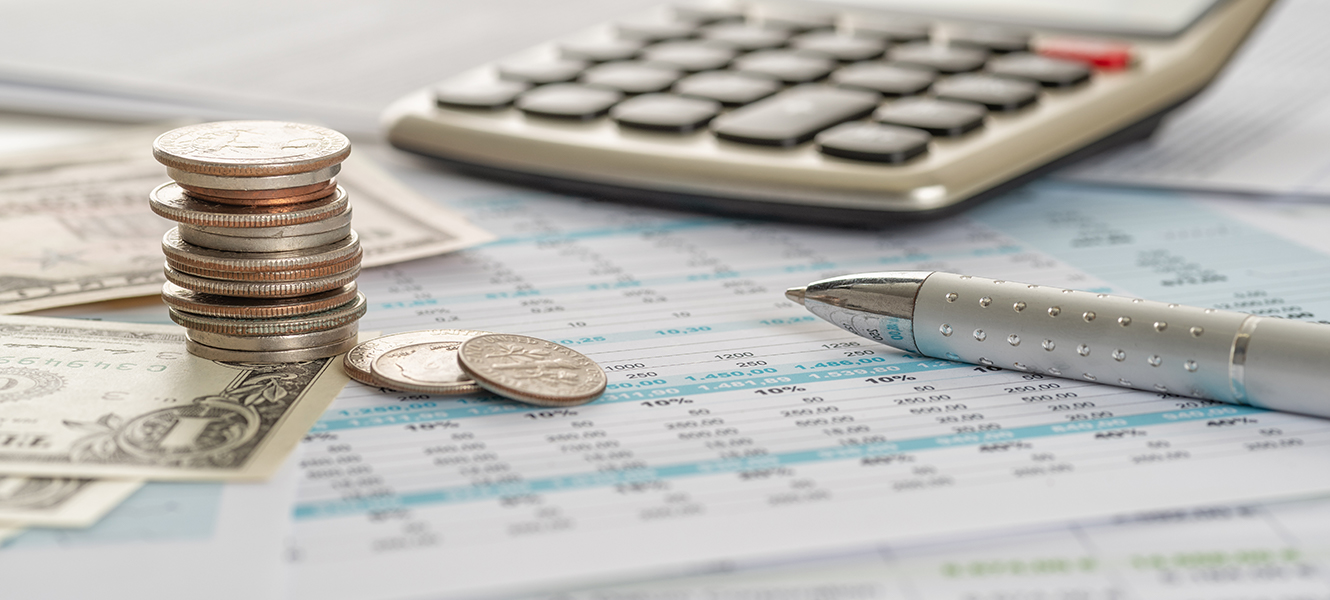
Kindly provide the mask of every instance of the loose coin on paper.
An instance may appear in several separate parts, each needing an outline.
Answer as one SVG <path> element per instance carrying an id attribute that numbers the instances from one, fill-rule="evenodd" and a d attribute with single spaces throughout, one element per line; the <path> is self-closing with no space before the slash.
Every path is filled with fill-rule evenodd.
<path id="1" fill-rule="evenodd" d="M 419 344 L 395 348 L 380 355 L 372 364 L 372 377 L 376 385 L 394 390 L 445 395 L 457 395 L 479 392 L 483 389 L 468 375 L 462 371 L 458 363 L 457 353 L 462 341 L 445 341 Z"/>
<path id="2" fill-rule="evenodd" d="M 545 406 L 564 406 L 589 402 L 605 391 L 608 377 L 597 363 L 570 348 L 543 339 L 511 334 L 490 334 L 470 339 L 463 343 L 458 352 L 459 365 L 482 387 L 499 395 L 533 404 Z"/>
<path id="3" fill-rule="evenodd" d="M 142 486 L 143 481 L 127 480 L 106 480 L 58 477 L 0 476 L 0 524 L 48 527 L 85 527 L 92 524 Z"/>
<path id="4" fill-rule="evenodd" d="M 8 316 L 0 318 L 0 412 L 7 443 L 0 447 L 0 473 L 11 475 L 184 480 L 258 479 L 271 475 L 347 382 L 337 359 L 322 359 L 282 364 L 220 363 L 188 355 L 184 331 L 178 327 Z"/>
<path id="5" fill-rule="evenodd" d="M 468 339 L 490 333 L 483 331 L 448 329 L 432 329 L 391 334 L 361 343 L 345 355 L 344 366 L 348 376 L 367 385 L 380 386 L 372 374 L 374 362 L 384 353 L 397 348 L 425 343 L 435 343 L 462 342 Z"/>

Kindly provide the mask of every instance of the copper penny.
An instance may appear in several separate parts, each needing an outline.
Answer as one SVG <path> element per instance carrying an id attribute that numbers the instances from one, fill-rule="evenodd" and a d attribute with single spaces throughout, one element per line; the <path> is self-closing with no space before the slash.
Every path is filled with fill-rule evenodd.
<path id="1" fill-rule="evenodd" d="M 266 190 L 231 190 L 183 184 L 178 184 L 192 195 L 213 198 L 240 200 L 280 199 L 312 195 L 321 193 L 325 195 L 331 192 L 337 185 L 336 178 L 324 182 L 287 188 Z"/>
<path id="2" fill-rule="evenodd" d="M 314 201 L 331 196 L 336 188 L 335 180 L 329 180 L 335 183 L 330 189 L 323 189 L 303 194 L 268 198 L 254 198 L 240 199 L 206 193 L 207 188 L 195 188 L 183 186 L 190 197 L 225 205 L 238 206 L 284 206 L 300 204 Z"/>

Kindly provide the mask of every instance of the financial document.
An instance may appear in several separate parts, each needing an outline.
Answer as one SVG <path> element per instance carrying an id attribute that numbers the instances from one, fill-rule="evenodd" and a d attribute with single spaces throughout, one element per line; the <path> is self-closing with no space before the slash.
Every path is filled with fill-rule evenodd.
<path id="1" fill-rule="evenodd" d="M 1324 35 L 1323 25 L 1330 21 L 1330 4 L 1320 0 L 1281 0 L 1272 7 L 1269 14 L 1211 88 L 1169 117 L 1151 140 L 1072 168 L 1067 175 L 1078 180 L 1100 183 L 1243 191 L 1253 193 L 1323 197 L 1330 194 L 1330 106 L 1322 100 L 1330 90 L 1330 40 Z"/>
<path id="2" fill-rule="evenodd" d="M 390 332 L 430 327 L 479 329 L 530 334 L 569 345 L 599 361 L 610 372 L 610 391 L 594 404 L 567 409 L 531 408 L 484 396 L 453 398 L 397 394 L 352 384 L 307 437 L 294 516 L 293 593 L 296 598 L 410 598 L 514 594 L 725 568 L 741 560 L 778 560 L 1142 511 L 1325 493 L 1330 484 L 1309 474 L 1329 469 L 1330 424 L 1323 420 L 905 355 L 839 331 L 781 297 L 784 288 L 851 271 L 938 269 L 1310 320 L 1330 315 L 1330 256 L 1242 222 L 1181 194 L 1042 183 L 952 220 L 876 233 L 754 223 L 639 209 L 448 180 L 406 168 L 407 182 L 506 237 L 477 250 L 367 271 L 359 280 L 372 305 L 364 326 Z"/>

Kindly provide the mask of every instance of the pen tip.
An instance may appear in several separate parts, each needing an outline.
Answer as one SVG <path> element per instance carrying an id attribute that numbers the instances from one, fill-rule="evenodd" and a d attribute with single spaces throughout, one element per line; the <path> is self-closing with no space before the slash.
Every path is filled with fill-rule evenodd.
<path id="1" fill-rule="evenodd" d="M 799 287 L 795 288 L 790 288 L 786 290 L 785 295 L 788 299 L 798 303 L 798 304 L 803 305 L 805 296 L 806 287 Z"/>

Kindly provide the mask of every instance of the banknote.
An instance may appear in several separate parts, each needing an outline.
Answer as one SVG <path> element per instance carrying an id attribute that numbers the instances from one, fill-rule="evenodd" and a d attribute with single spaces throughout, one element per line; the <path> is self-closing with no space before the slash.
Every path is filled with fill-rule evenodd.
<path id="1" fill-rule="evenodd" d="M 83 527 L 93 524 L 142 485 L 143 481 L 121 480 L 98 480 L 83 478 L 0 476 L 0 523 L 4 526 Z"/>
<path id="2" fill-rule="evenodd" d="M 0 474 L 30 476 L 175 480 L 241 480 L 266 478 L 275 470 L 348 381 L 338 358 L 284 364 L 213 362 L 186 353 L 184 330 L 175 326 L 132 324 L 0 315 Z"/>
<path id="3" fill-rule="evenodd" d="M 167 127 L 133 131 L 100 141 L 69 147 L 0 156 L 0 264 L 0 314 L 11 314 L 89 302 L 158 294 L 163 283 L 161 237 L 174 223 L 154 215 L 148 207 L 147 194 L 156 186 L 169 180 L 164 167 L 151 158 L 151 140 Z M 372 267 L 444 253 L 488 241 L 493 237 L 454 213 L 420 196 L 354 151 L 337 177 L 350 196 L 354 210 L 353 227 L 358 232 L 364 252 L 363 266 Z"/>

